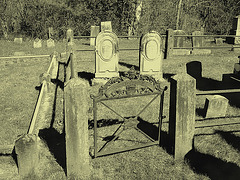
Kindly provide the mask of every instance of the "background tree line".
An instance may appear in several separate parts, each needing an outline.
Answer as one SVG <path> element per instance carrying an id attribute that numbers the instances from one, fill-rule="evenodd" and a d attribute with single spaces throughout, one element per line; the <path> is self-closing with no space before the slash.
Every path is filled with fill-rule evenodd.
<path id="1" fill-rule="evenodd" d="M 232 24 L 233 18 L 240 13 L 240 1 L 232 0 L 87 0 L 37 0 L 0 0 L 0 37 L 9 38 L 20 35 L 26 37 L 47 39 L 48 27 L 53 27 L 55 39 L 64 38 L 66 31 L 70 26 L 74 31 L 76 35 L 90 35 L 90 25 L 100 25 L 100 21 L 112 21 L 113 31 L 120 35 L 141 34 L 151 30 L 155 30 L 161 33 L 165 33 L 166 29 L 171 28 L 184 30 L 189 33 L 195 30 L 199 30 L 202 26 L 207 34 L 229 34 Z"/>

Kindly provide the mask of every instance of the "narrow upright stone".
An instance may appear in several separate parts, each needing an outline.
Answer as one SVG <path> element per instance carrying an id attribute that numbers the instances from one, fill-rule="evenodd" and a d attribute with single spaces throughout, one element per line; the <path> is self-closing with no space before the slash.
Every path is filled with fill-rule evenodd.
<path id="1" fill-rule="evenodd" d="M 173 152 L 175 160 L 183 160 L 186 154 L 192 149 L 193 145 L 194 132 L 195 126 L 195 106 L 196 100 L 195 96 L 196 84 L 196 80 L 192 77 L 187 74 L 178 74 L 173 76 L 171 80 L 170 91 L 171 92 L 170 97 L 170 109 L 169 132 L 171 140 L 173 147 Z"/>
<path id="2" fill-rule="evenodd" d="M 193 47 L 202 47 L 203 45 L 203 37 L 192 37 L 192 41 Z M 194 31 L 192 34 L 193 36 L 202 35 L 204 34 L 200 31 Z"/>
<path id="3" fill-rule="evenodd" d="M 65 120 L 66 142 L 66 155 L 67 163 L 66 161 L 67 169 L 67 175 L 69 179 L 88 179 L 90 175 L 89 153 L 88 130 L 88 110 L 89 108 L 88 103 L 89 93 L 88 95 L 89 88 L 89 84 L 85 80 L 78 78 L 74 78 L 69 80 L 64 90 L 65 104 Z"/>
<path id="4" fill-rule="evenodd" d="M 167 43 L 166 44 L 166 48 L 165 48 L 166 50 L 165 54 L 166 58 L 170 57 L 173 53 L 174 41 L 174 33 L 173 29 L 167 29 L 166 35 L 167 33 L 167 40 L 166 38 Z"/>
<path id="5" fill-rule="evenodd" d="M 204 109 L 206 110 L 206 116 L 204 117 L 208 118 L 223 117 L 225 117 L 228 105 L 228 99 L 220 95 L 214 95 L 206 98 L 205 107 Z"/>
<path id="6" fill-rule="evenodd" d="M 100 30 L 99 26 L 91 26 L 91 35 L 89 36 L 96 37 L 99 33 L 99 28 Z M 95 42 L 96 38 L 90 38 L 90 44 L 91 46 L 95 46 L 96 45 Z"/>

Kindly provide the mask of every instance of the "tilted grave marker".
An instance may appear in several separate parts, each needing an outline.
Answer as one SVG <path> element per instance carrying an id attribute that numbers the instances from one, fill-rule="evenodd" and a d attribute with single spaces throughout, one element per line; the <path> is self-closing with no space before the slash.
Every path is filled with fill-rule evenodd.
<path id="1" fill-rule="evenodd" d="M 95 58 L 96 62 L 95 69 L 95 78 L 105 78 L 118 77 L 119 75 L 118 71 L 119 51 L 118 46 L 119 42 L 117 37 L 116 34 L 113 33 L 109 31 L 105 31 L 99 33 L 96 39 L 96 49 Z"/>
<path id="2" fill-rule="evenodd" d="M 96 37 L 99 33 L 99 31 L 100 27 L 98 26 L 91 26 L 91 35 L 92 37 Z M 91 46 L 95 46 L 95 42 L 96 38 L 90 38 L 90 44 Z"/>
<path id="3" fill-rule="evenodd" d="M 101 32 L 107 31 L 111 31 L 112 33 L 112 28 L 111 21 L 104 21 L 106 22 L 101 22 Z"/>
<path id="4" fill-rule="evenodd" d="M 140 52 L 140 74 L 144 74 L 151 75 L 155 78 L 160 80 L 161 78 L 162 80 L 162 63 L 164 55 L 162 50 L 163 46 L 162 41 L 159 34 L 157 32 L 153 31 L 151 31 L 143 36 L 140 41 L 140 47 L 141 45 Z"/>

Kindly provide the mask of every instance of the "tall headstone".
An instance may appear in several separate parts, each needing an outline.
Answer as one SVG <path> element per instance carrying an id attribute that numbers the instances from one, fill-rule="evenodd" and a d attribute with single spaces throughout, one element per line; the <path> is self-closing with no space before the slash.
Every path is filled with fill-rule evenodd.
<path id="1" fill-rule="evenodd" d="M 162 80 L 162 64 L 164 56 L 163 49 L 163 44 L 160 36 L 157 32 L 153 31 L 152 31 L 142 36 L 142 37 L 140 41 L 140 47 L 141 45 L 140 52 L 140 74 L 144 74 L 151 75 L 155 78 L 160 80 L 161 78 Z"/>
<path id="2" fill-rule="evenodd" d="M 111 21 L 104 21 L 106 22 L 101 22 L 101 32 L 107 31 L 111 31 L 112 33 L 112 28 Z"/>
<path id="3" fill-rule="evenodd" d="M 89 36 L 96 37 L 99 33 L 99 28 L 100 30 L 99 26 L 91 26 L 91 35 Z M 96 44 L 95 45 L 96 40 L 95 42 L 96 38 L 90 38 L 90 44 L 91 46 L 95 46 Z"/>
<path id="4" fill-rule="evenodd" d="M 167 29 L 166 33 L 167 37 L 166 42 L 167 40 L 166 45 L 165 56 L 166 58 L 170 57 L 173 53 L 174 39 L 173 37 L 174 35 L 173 29 Z"/>
<path id="5" fill-rule="evenodd" d="M 192 37 L 192 43 L 193 47 L 202 47 L 203 45 L 203 37 Z M 204 34 L 200 31 L 195 31 L 191 34 L 194 36 L 199 36 Z"/>
<path id="6" fill-rule="evenodd" d="M 184 37 L 174 37 L 174 47 L 183 47 Z M 174 36 L 179 35 L 185 35 L 185 32 L 182 30 L 174 30 Z"/>
<path id="7" fill-rule="evenodd" d="M 96 49 L 95 58 L 96 62 L 95 67 L 95 78 L 105 78 L 118 77 L 119 75 L 118 70 L 119 52 L 118 43 L 119 45 L 118 37 L 112 32 L 108 31 L 104 31 L 99 33 L 96 39 Z"/>

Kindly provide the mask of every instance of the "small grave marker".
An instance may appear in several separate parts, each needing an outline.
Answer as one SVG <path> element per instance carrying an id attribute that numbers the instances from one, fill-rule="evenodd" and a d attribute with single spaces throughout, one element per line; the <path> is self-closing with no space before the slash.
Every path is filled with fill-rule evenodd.
<path id="1" fill-rule="evenodd" d="M 119 54 L 118 43 L 119 43 L 118 40 L 117 35 L 112 32 L 108 31 L 104 31 L 99 33 L 96 39 L 96 51 L 95 56 L 96 60 L 95 73 L 95 78 L 106 78 L 117 77 L 119 76 L 118 69 Z"/>
<path id="2" fill-rule="evenodd" d="M 41 48 L 42 46 L 42 40 L 41 40 L 38 38 L 34 40 L 33 45 L 34 48 Z"/>
<path id="3" fill-rule="evenodd" d="M 14 38 L 14 42 L 17 43 L 22 44 L 22 40 L 23 42 L 22 38 Z"/>
<path id="4" fill-rule="evenodd" d="M 158 33 L 154 31 L 151 31 L 143 36 L 141 39 L 140 58 L 140 74 L 145 74 L 154 76 L 154 78 L 158 79 L 162 79 L 162 63 L 164 55 L 162 41 Z"/>
<path id="5" fill-rule="evenodd" d="M 183 43 L 184 37 L 174 37 L 174 47 L 183 47 Z M 185 35 L 185 32 L 182 30 L 174 30 L 174 35 Z"/>
<path id="6" fill-rule="evenodd" d="M 223 43 L 223 39 L 221 38 L 215 38 L 215 41 L 216 45 L 222 45 Z"/>
<path id="7" fill-rule="evenodd" d="M 55 45 L 54 40 L 52 39 L 48 39 L 47 42 L 47 47 L 54 47 Z"/>
<path id="8" fill-rule="evenodd" d="M 104 21 L 106 22 L 101 22 L 101 32 L 107 31 L 111 31 L 112 33 L 112 28 L 111 21 Z"/>
<path id="9" fill-rule="evenodd" d="M 99 31 L 100 27 L 98 26 L 91 26 L 91 35 L 90 36 L 96 37 L 99 33 Z M 96 38 L 90 38 L 90 44 L 91 46 L 95 46 L 95 42 Z"/>
<path id="10" fill-rule="evenodd" d="M 225 117 L 228 105 L 228 99 L 220 95 L 214 95 L 206 98 L 205 105 L 204 109 L 206 110 L 206 114 L 205 117 L 207 118 L 224 117 Z"/>
<path id="11" fill-rule="evenodd" d="M 54 32 L 53 31 L 53 27 L 49 27 L 49 34 L 48 35 L 50 36 L 48 36 L 50 40 L 53 36 Z"/>

